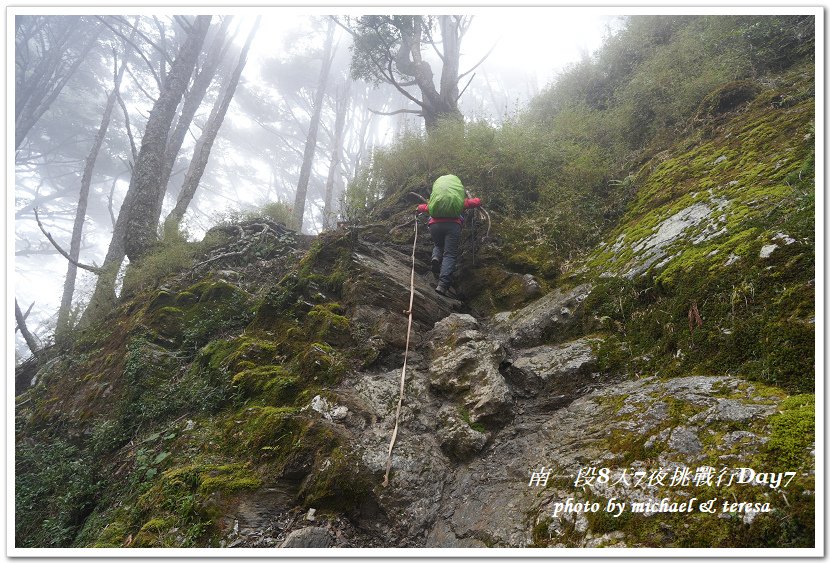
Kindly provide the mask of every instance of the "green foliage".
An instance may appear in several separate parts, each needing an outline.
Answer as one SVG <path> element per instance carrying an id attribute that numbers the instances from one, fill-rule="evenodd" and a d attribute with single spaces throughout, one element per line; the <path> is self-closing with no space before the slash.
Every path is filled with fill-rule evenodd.
<path id="1" fill-rule="evenodd" d="M 630 373 L 655 372 L 665 375 L 696 373 L 730 373 L 777 386 L 791 392 L 811 392 L 814 388 L 814 207 L 814 160 L 812 142 L 813 99 L 803 98 L 783 110 L 772 103 L 784 93 L 808 90 L 813 78 L 799 66 L 776 80 L 778 87 L 761 92 L 744 107 L 740 115 L 719 126 L 719 134 L 700 143 L 694 139 L 682 141 L 641 168 L 634 181 L 639 190 L 619 226 L 586 261 L 593 274 L 601 276 L 586 304 L 587 330 L 613 330 L 622 355 L 606 349 L 613 364 L 625 358 Z M 664 263 L 640 276 L 629 271 L 645 259 L 641 249 L 667 219 L 702 202 L 712 210 L 711 218 L 697 222 L 665 249 Z M 703 113 L 719 112 L 718 105 L 731 95 L 746 96 L 745 85 L 731 83 L 715 91 L 702 107 Z M 690 312 L 695 303 L 702 318 L 702 326 L 690 326 Z M 760 249 L 773 242 L 778 246 L 769 257 L 760 258 Z"/>
<path id="2" fill-rule="evenodd" d="M 770 471 L 796 471 L 800 469 L 813 467 L 814 460 L 810 453 L 811 448 L 815 448 L 815 396 L 811 394 L 803 394 L 786 398 L 780 405 L 780 412 L 772 417 L 770 421 L 772 432 L 769 440 L 765 445 L 765 460 Z"/>
<path id="3" fill-rule="evenodd" d="M 401 42 L 401 28 L 412 28 L 416 19 L 420 22 L 426 21 L 425 16 L 408 16 L 404 15 L 392 16 L 372 15 L 374 16 L 362 16 L 348 20 L 349 27 L 353 30 L 354 44 L 352 48 L 351 75 L 353 79 L 363 79 L 377 85 L 384 81 L 383 75 L 379 71 L 374 61 L 383 60 L 388 56 L 392 56 L 395 46 Z"/>
<path id="4" fill-rule="evenodd" d="M 214 525 L 217 508 L 211 499 L 215 493 L 231 494 L 241 491 L 256 489 L 262 485 L 262 480 L 243 464 L 205 465 L 192 464 L 173 468 L 163 472 L 155 484 L 145 493 L 138 498 L 137 507 L 140 512 L 138 518 L 144 522 L 135 538 L 135 547 L 192 547 L 200 544 L 208 530 Z"/>
<path id="5" fill-rule="evenodd" d="M 701 99 L 718 86 L 737 79 L 749 79 L 785 69 L 812 56 L 814 37 L 814 24 L 812 16 L 693 16 L 628 16 L 624 29 L 609 37 L 595 58 L 586 58 L 571 67 L 545 92 L 534 100 L 527 116 L 528 121 L 571 132 L 571 137 L 583 144 L 597 143 L 609 150 L 611 162 L 622 162 L 629 157 L 629 153 L 646 145 L 658 146 L 674 139 L 697 109 Z"/>
<path id="6" fill-rule="evenodd" d="M 162 280 L 173 274 L 180 272 L 192 266 L 197 246 L 188 242 L 188 234 L 179 228 L 166 226 L 161 240 L 152 251 L 142 258 L 140 262 L 129 266 L 124 278 L 123 291 L 126 295 L 132 295 L 146 289 L 154 287 Z"/>
<path id="7" fill-rule="evenodd" d="M 294 217 L 291 206 L 281 201 L 276 201 L 267 204 L 261 207 L 258 212 L 261 216 L 271 220 L 279 224 L 282 224 L 291 229 L 297 230 L 296 218 Z"/>
<path id="8" fill-rule="evenodd" d="M 97 465 L 86 451 L 62 438 L 34 441 L 25 438 L 15 441 L 15 546 L 20 547 L 60 547 L 68 545 L 78 532 L 95 505 L 100 483 L 95 472 Z"/>
<path id="9" fill-rule="evenodd" d="M 360 224 L 366 221 L 370 209 L 382 196 L 379 184 L 373 176 L 371 167 L 364 167 L 359 171 L 356 179 L 348 184 L 340 202 L 341 214 L 344 220 L 352 224 Z"/>
<path id="10" fill-rule="evenodd" d="M 535 274 L 545 289 L 624 216 L 611 241 L 622 235 L 626 244 L 605 243 L 578 273 L 596 284 L 584 304 L 582 332 L 603 335 L 596 350 L 602 371 L 675 375 L 728 373 L 804 394 L 788 398 L 769 422 L 771 437 L 758 454 L 765 468 L 808 472 L 814 462 L 815 203 L 813 142 L 812 19 L 799 16 L 678 16 L 635 17 L 594 57 L 573 66 L 523 114 L 497 128 L 487 123 L 443 123 L 426 137 L 406 136 L 393 147 L 378 150 L 346 192 L 345 216 L 350 221 L 390 226 L 414 211 L 413 191 L 426 198 L 436 177 L 454 173 L 490 210 L 494 224 L 473 275 L 481 281 L 470 301 L 482 309 L 514 308 L 525 299 L 521 274 Z M 33 405 L 28 430 L 19 429 L 15 446 L 16 546 L 25 547 L 99 546 L 180 547 L 216 544 L 221 515 L 233 498 L 283 479 L 300 483 L 299 503 L 343 512 L 359 505 L 372 490 L 371 477 L 340 428 L 303 409 L 316 394 L 335 400 L 331 387 L 340 382 L 359 352 L 351 332 L 349 293 L 354 239 L 339 233 L 321 236 L 293 272 L 255 298 L 233 284 L 210 277 L 190 286 L 172 277 L 190 267 L 200 250 L 225 243 L 219 230 L 200 243 L 188 243 L 185 232 L 172 231 L 126 276 L 125 295 L 139 296 L 126 304 L 118 325 L 101 327 L 76 344 L 75 355 L 54 364 L 45 380 L 51 391 Z M 788 511 L 758 516 L 749 527 L 738 519 L 690 518 L 675 522 L 667 519 L 588 517 L 592 533 L 623 531 L 634 545 L 809 546 L 814 521 L 810 477 L 790 490 Z M 684 244 L 660 270 L 630 279 L 623 275 L 636 246 L 668 217 L 704 198 L 706 193 L 730 201 L 723 210 L 725 234 L 696 244 Z M 624 463 L 657 458 L 661 445 L 645 448 L 645 436 L 614 430 L 607 448 Z M 265 218 L 291 226 L 290 208 L 277 201 L 237 219 Z M 550 520 L 540 519 L 531 534 L 536 545 L 551 545 Z M 688 406 L 668 401 L 672 421 L 689 419 Z M 557 542 L 585 539 L 569 522 Z M 624 396 L 596 401 L 608 410 L 620 410 Z M 769 258 L 759 258 L 760 247 L 777 239 L 779 246 Z M 691 305 L 698 306 L 704 325 L 689 327 Z M 767 70 L 792 72 L 758 80 Z M 99 415 L 88 403 L 96 405 L 111 401 Z M 669 522 L 673 538 L 658 526 Z M 782 244 L 778 232 L 796 240 Z M 741 260 L 724 267 L 732 254 Z M 470 425 L 468 411 L 458 415 Z"/>
<path id="11" fill-rule="evenodd" d="M 507 261 L 519 271 L 557 277 L 561 263 L 575 255 L 596 240 L 605 222 L 605 170 L 608 166 L 599 147 L 587 148 L 550 129 L 509 122 L 497 128 L 483 122 L 460 124 L 449 122 L 440 125 L 426 137 L 406 136 L 393 147 L 376 151 L 371 167 L 352 186 L 356 192 L 383 193 L 387 198 L 371 208 L 371 218 L 383 219 L 400 209 L 402 200 L 412 191 L 426 198 L 435 179 L 448 173 L 458 176 L 468 191 L 481 198 L 492 217 L 492 234 L 501 242 L 499 261 Z"/>

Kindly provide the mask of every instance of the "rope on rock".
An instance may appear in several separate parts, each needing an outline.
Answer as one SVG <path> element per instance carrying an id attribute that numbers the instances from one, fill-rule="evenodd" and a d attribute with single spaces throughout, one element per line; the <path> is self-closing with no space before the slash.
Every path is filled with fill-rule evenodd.
<path id="1" fill-rule="evenodd" d="M 415 253 L 417 244 L 418 232 L 418 222 L 416 217 L 414 231 L 414 238 L 412 250 L 412 264 L 410 284 L 410 296 L 408 313 L 408 323 L 404 359 L 401 373 L 399 398 L 395 418 L 395 423 L 388 450 L 385 475 L 382 486 L 387 488 L 389 481 L 389 476 L 392 461 L 391 458 L 397 435 L 400 415 L 404 393 L 406 369 L 413 317 L 414 286 L 415 274 Z"/>

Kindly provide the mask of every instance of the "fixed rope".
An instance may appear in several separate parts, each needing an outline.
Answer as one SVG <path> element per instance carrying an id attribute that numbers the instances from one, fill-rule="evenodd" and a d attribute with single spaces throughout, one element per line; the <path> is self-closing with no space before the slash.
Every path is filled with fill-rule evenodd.
<path id="1" fill-rule="evenodd" d="M 416 215 L 414 231 L 414 238 L 412 250 L 412 265 L 410 283 L 410 296 L 408 313 L 408 323 L 404 359 L 401 373 L 399 398 L 395 418 L 395 423 L 388 450 L 385 475 L 382 486 L 387 488 L 389 481 L 389 475 L 391 468 L 391 458 L 397 435 L 400 415 L 404 393 L 406 371 L 408 354 L 413 316 L 414 286 L 415 274 L 415 256 L 418 234 L 418 221 Z"/>

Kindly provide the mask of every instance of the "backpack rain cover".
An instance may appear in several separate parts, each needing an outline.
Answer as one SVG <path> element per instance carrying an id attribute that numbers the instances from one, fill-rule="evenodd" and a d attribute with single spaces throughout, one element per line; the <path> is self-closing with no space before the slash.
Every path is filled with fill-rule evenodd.
<path id="1" fill-rule="evenodd" d="M 461 215 L 464 209 L 465 193 L 463 186 L 459 178 L 454 175 L 445 175 L 440 177 L 434 182 L 428 205 L 428 211 L 430 216 L 435 217 L 457 217 Z"/>

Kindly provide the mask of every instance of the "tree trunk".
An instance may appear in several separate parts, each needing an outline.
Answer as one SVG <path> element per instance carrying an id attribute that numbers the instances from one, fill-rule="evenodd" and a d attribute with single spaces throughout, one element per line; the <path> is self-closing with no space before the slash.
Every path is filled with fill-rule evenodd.
<path id="1" fill-rule="evenodd" d="M 150 113 L 128 191 L 134 194 L 132 198 L 125 198 L 121 213 L 126 215 L 124 249 L 131 263 L 136 263 L 150 250 L 157 240 L 157 230 L 161 207 L 159 192 L 165 188 L 161 184 L 163 166 L 168 136 L 176 110 L 188 85 L 211 21 L 211 16 L 197 16 L 164 82 L 166 87 L 162 90 Z"/>
<path id="2" fill-rule="evenodd" d="M 401 28 L 402 45 L 394 60 L 400 72 L 413 77 L 422 95 L 421 111 L 428 131 L 435 128 L 442 118 L 463 119 L 457 105 L 458 97 L 458 79 L 460 51 L 460 39 L 457 28 L 451 16 L 439 16 L 444 53 L 440 86 L 440 91 L 435 87 L 433 70 L 428 62 L 423 59 L 421 49 L 424 31 L 423 16 L 414 16 L 407 26 Z"/>
<path id="3" fill-rule="evenodd" d="M 352 160 L 353 161 L 353 165 L 351 177 L 352 181 L 356 180 L 358 175 L 362 157 L 365 150 L 366 142 L 366 137 L 369 126 L 372 121 L 374 116 L 368 109 L 369 99 L 364 99 L 363 115 L 358 142 L 357 152 Z"/>
<path id="4" fill-rule="evenodd" d="M 112 237 L 92 296 L 78 324 L 82 328 L 89 327 L 103 320 L 115 307 L 117 300 L 115 289 L 117 276 L 125 256 L 124 239 L 126 216 L 124 212 L 124 204 L 115 224 Z"/>
<path id="5" fill-rule="evenodd" d="M 168 96 L 164 115 L 154 107 L 147 125 L 140 152 L 133 170 L 133 175 L 113 229 L 113 235 L 92 296 L 82 316 L 79 325 L 83 328 L 99 323 L 113 310 L 117 301 L 115 290 L 117 276 L 126 254 L 128 226 L 136 213 L 150 213 L 158 203 L 157 193 L 148 193 L 147 183 L 147 179 L 138 180 L 136 175 L 140 174 L 138 163 L 141 158 L 141 152 L 155 152 L 153 162 L 160 164 L 165 147 L 167 132 L 156 123 L 152 130 L 149 122 L 166 117 L 168 131 L 172 120 L 172 115 L 167 112 L 170 101 Z M 209 26 L 210 16 L 199 16 L 193 26 L 194 31 L 190 34 L 182 47 L 170 73 L 183 74 L 179 64 L 184 53 L 192 53 L 191 74 L 200 47 L 194 47 L 193 42 L 201 44 Z M 155 214 L 155 221 L 148 221 L 146 217 L 137 219 L 152 223 L 150 240 L 154 240 L 160 210 Z M 148 165 L 146 153 L 142 165 L 145 172 Z M 167 82 L 172 85 L 183 81 L 178 79 Z M 160 165 L 153 174 L 158 178 L 160 171 Z M 135 204 L 140 195 L 146 201 Z M 134 229 L 142 225 L 132 224 Z M 162 97 L 155 103 L 158 107 Z M 189 75 L 184 81 L 186 87 Z M 177 103 L 172 105 L 174 110 Z"/>
<path id="6" fill-rule="evenodd" d="M 239 56 L 238 62 L 221 95 L 217 99 L 203 132 L 196 144 L 193 155 L 175 206 L 166 219 L 165 226 L 178 227 L 196 191 L 207 164 L 212 147 L 234 94 L 242 72 L 246 64 L 248 51 L 255 34 L 259 26 L 260 17 L 256 21 Z"/>
<path id="7" fill-rule="evenodd" d="M 330 22 L 328 28 L 323 57 L 323 62 L 317 89 L 315 93 L 314 106 L 304 151 L 303 159 L 294 204 L 294 216 L 298 231 L 302 233 L 303 220 L 309 179 L 314 158 L 318 130 L 326 86 L 333 57 L 333 49 L 334 23 Z"/>
<path id="8" fill-rule="evenodd" d="M 74 222 L 69 254 L 71 259 L 69 264 L 59 311 L 55 335 L 56 342 L 60 343 L 71 328 L 70 323 L 70 313 L 77 272 L 77 266 L 71 260 L 78 261 L 79 257 L 81 240 L 93 170 L 107 131 L 112 113 L 126 66 L 126 59 L 116 74 L 114 80 L 113 90 L 108 97 L 100 125 L 89 154 L 86 160 L 81 182 L 79 201 Z"/>
<path id="9" fill-rule="evenodd" d="M 192 86 L 185 96 L 180 115 L 166 147 L 164 161 L 160 183 L 161 187 L 159 194 L 161 201 L 159 207 L 161 206 L 174 165 L 182 145 L 193 119 L 215 75 L 221 61 L 230 43 L 227 39 L 227 30 L 234 16 L 229 16 L 223 20 L 214 37 L 204 63 L 201 69 L 194 79 Z"/>
<path id="10" fill-rule="evenodd" d="M 334 219 L 332 211 L 332 205 L 335 179 L 339 172 L 341 157 L 343 149 L 343 135 L 346 115 L 348 111 L 350 81 L 346 80 L 344 84 L 343 90 L 337 98 L 336 107 L 336 114 L 334 138 L 332 148 L 332 157 L 326 184 L 323 214 L 323 229 L 330 228 L 334 223 Z"/>
<path id="11" fill-rule="evenodd" d="M 24 316 L 15 298 L 15 316 L 17 325 L 32 354 L 35 355 L 39 352 L 39 347 L 36 339 L 27 328 Z"/>

